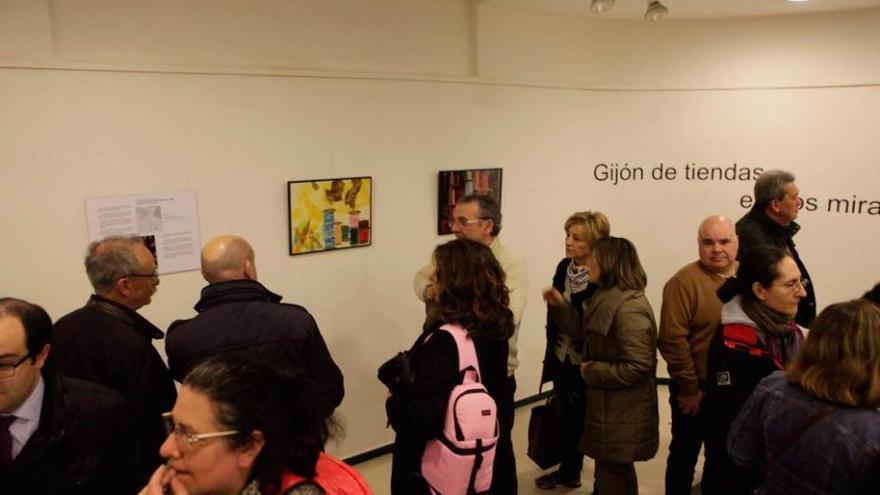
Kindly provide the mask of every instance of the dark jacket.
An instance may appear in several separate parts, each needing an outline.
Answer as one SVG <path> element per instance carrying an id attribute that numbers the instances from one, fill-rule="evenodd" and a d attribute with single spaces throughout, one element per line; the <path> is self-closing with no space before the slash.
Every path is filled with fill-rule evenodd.
<path id="1" fill-rule="evenodd" d="M 851 407 L 839 407 L 830 416 L 815 424 L 785 451 L 754 492 L 759 494 L 797 493 L 826 494 L 875 494 L 880 490 L 876 478 L 870 482 L 868 477 L 877 476 L 880 467 L 880 410 Z M 778 370 L 762 380 L 750 397 L 731 428 L 727 445 L 733 462 L 739 466 L 762 470 L 770 453 L 777 451 L 782 442 L 814 414 L 828 405 L 788 382 L 784 373 Z"/>
<path id="2" fill-rule="evenodd" d="M 198 315 L 191 319 L 174 321 L 167 332 L 166 349 L 172 376 L 181 382 L 188 371 L 199 361 L 211 355 L 226 352 L 241 352 L 260 361 L 282 368 L 295 368 L 303 370 L 320 388 L 322 407 L 328 416 L 341 403 L 344 393 L 342 373 L 332 358 L 315 321 L 305 308 L 297 305 L 281 303 L 281 296 L 273 293 L 256 281 L 236 280 L 211 284 L 203 288 L 201 298 L 195 306 Z"/>
<path id="3" fill-rule="evenodd" d="M 60 372 L 68 376 L 101 384 L 117 392 L 125 398 L 129 407 L 130 422 L 135 435 L 126 443 L 136 454 L 139 482 L 145 485 L 153 471 L 162 461 L 158 451 L 166 436 L 160 414 L 171 410 L 176 399 L 176 389 L 164 361 L 152 344 L 152 339 L 162 339 L 163 333 L 135 311 L 102 297 L 93 294 L 85 306 L 59 319 L 54 326 L 53 345 L 50 357 Z"/>
<path id="4" fill-rule="evenodd" d="M 50 495 L 106 494 L 135 493 L 140 487 L 133 484 L 128 446 L 131 436 L 126 422 L 125 403 L 122 397 L 105 387 L 84 381 L 51 374 L 44 371 L 45 392 L 38 427 L 9 468 L 0 468 L 0 493 L 7 494 Z"/>
<path id="5" fill-rule="evenodd" d="M 454 338 L 445 331 L 438 331 L 436 326 L 429 329 L 418 338 L 409 353 L 414 372 L 414 382 L 410 389 L 393 395 L 386 400 L 386 411 L 389 423 L 396 433 L 393 451 L 392 482 L 392 493 L 411 495 L 426 493 L 424 484 L 415 473 L 420 473 L 421 459 L 427 441 L 441 436 L 450 392 L 460 381 L 458 354 Z M 497 404 L 504 400 L 503 394 L 508 393 L 507 361 L 508 353 L 507 342 L 477 337 L 473 339 L 480 368 L 482 382 Z M 506 412 L 499 407 L 499 424 L 509 420 L 500 416 Z M 433 336 L 425 342 L 426 335 Z M 502 427 L 500 434 L 507 434 Z M 500 454 L 496 451 L 496 460 Z M 499 448 L 504 443 L 499 441 Z"/>
<path id="6" fill-rule="evenodd" d="M 702 484 L 709 493 L 750 493 L 755 479 L 747 473 L 737 473 L 731 463 L 726 447 L 726 441 L 730 427 L 742 407 L 762 379 L 768 375 L 782 368 L 788 362 L 771 357 L 771 350 L 766 341 L 769 337 L 745 313 L 741 306 L 740 297 L 736 296 L 722 307 L 721 324 L 709 347 L 706 394 L 701 404 L 701 414 L 706 418 L 705 431 L 705 451 L 706 461 Z M 738 340 L 725 337 L 724 325 L 738 325 L 754 329 L 758 339 L 752 346 L 745 346 Z M 789 360 L 795 356 L 803 337 L 792 336 L 787 344 Z"/>
<path id="7" fill-rule="evenodd" d="M 587 411 L 580 446 L 581 452 L 594 459 L 619 463 L 627 463 L 650 459 L 657 453 L 659 439 L 659 420 L 656 383 L 657 345 L 657 329 L 652 309 L 642 291 L 614 289 L 599 289 L 585 305 L 581 319 L 570 305 L 552 308 L 553 316 L 567 334 L 584 341 L 586 353 L 583 360 L 591 362 L 583 376 L 587 386 Z"/>
<path id="8" fill-rule="evenodd" d="M 546 325 L 546 337 L 547 341 L 546 345 L 541 377 L 541 384 L 553 381 L 559 370 L 560 362 L 554 352 L 554 348 L 562 332 L 551 316 L 551 312 L 548 309 Z M 561 293 L 564 293 L 568 267 L 571 262 L 571 258 L 563 258 L 558 264 L 552 280 L 552 286 Z M 571 305 L 579 313 L 581 313 L 583 302 L 587 300 L 597 290 L 595 284 L 590 284 L 582 291 L 572 295 Z"/>
<path id="9" fill-rule="evenodd" d="M 787 251 L 794 259 L 801 273 L 802 278 L 810 282 L 806 287 L 806 296 L 800 300 L 797 314 L 795 320 L 800 326 L 809 327 L 816 315 L 816 299 L 814 286 L 808 272 L 795 247 L 793 237 L 800 229 L 800 225 L 793 221 L 787 226 L 782 226 L 769 217 L 763 210 L 755 207 L 736 223 L 736 230 L 739 240 L 739 254 L 744 253 L 749 250 L 764 245 L 770 245 Z"/>
<path id="10" fill-rule="evenodd" d="M 760 381 L 769 374 L 781 369 L 787 363 L 769 357 L 770 349 L 766 342 L 767 336 L 743 311 L 740 298 L 737 296 L 723 306 L 720 326 L 711 343 L 709 348 L 706 394 L 701 407 L 706 411 L 708 419 L 706 438 L 708 448 L 716 446 L 720 449 L 724 449 L 729 428 L 741 408 Z M 758 340 L 751 350 L 743 346 L 733 349 L 725 343 L 724 326 L 731 324 L 741 325 L 755 329 Z M 789 360 L 793 358 L 803 338 L 792 335 L 788 351 Z M 766 355 L 758 355 L 760 351 Z"/>

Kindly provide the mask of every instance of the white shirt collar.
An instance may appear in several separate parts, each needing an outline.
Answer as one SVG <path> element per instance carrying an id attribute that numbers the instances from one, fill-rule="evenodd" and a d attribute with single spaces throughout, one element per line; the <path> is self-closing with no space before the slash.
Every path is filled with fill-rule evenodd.
<path id="1" fill-rule="evenodd" d="M 13 415 L 20 419 L 31 421 L 39 422 L 41 411 L 45 390 L 45 385 L 42 376 L 38 376 L 38 381 L 36 386 L 30 395 L 12 414 Z"/>
<path id="2" fill-rule="evenodd" d="M 40 375 L 36 386 L 28 398 L 12 413 L 17 419 L 10 425 L 9 430 L 13 440 L 12 451 L 13 459 L 17 457 L 33 434 L 35 433 L 39 425 L 41 412 L 45 391 L 44 379 Z"/>

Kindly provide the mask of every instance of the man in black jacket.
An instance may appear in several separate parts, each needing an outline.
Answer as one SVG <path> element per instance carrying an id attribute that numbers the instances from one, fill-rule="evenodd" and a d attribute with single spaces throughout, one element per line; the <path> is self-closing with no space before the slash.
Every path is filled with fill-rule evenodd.
<path id="1" fill-rule="evenodd" d="M 69 376 L 101 384 L 115 390 L 127 400 L 133 435 L 128 443 L 136 456 L 138 481 L 143 487 L 162 460 L 157 451 L 167 437 L 160 414 L 171 410 L 176 399 L 176 388 L 164 362 L 151 340 L 163 338 L 164 333 L 135 311 L 149 303 L 159 283 L 155 259 L 139 237 L 112 237 L 90 244 L 85 261 L 87 275 L 95 290 L 85 306 L 59 319 L 55 325 L 53 357 L 60 372 Z"/>
<path id="2" fill-rule="evenodd" d="M 45 363 L 50 351 L 52 324 L 47 313 L 40 307 L 19 299 L 1 298 L 0 303 L 0 494 L 55 494 L 132 493 L 136 491 L 131 475 L 130 455 L 125 447 L 130 437 L 126 424 L 125 404 L 123 398 L 108 388 L 95 384 L 58 375 Z"/>
<path id="3" fill-rule="evenodd" d="M 195 306 L 198 315 L 192 319 L 175 321 L 169 328 L 166 346 L 171 372 L 176 380 L 182 381 L 188 371 L 203 358 L 223 352 L 237 352 L 281 368 L 295 368 L 303 370 L 316 384 L 320 392 L 319 400 L 328 417 L 341 402 L 344 394 L 342 373 L 332 358 L 315 321 L 305 308 L 297 305 L 281 303 L 281 296 L 271 292 L 258 282 L 254 251 L 245 239 L 234 236 L 222 236 L 207 243 L 201 253 L 202 273 L 209 285 L 202 289 L 201 298 Z"/>
<path id="4" fill-rule="evenodd" d="M 795 177 L 792 173 L 781 170 L 768 170 L 761 174 L 754 185 L 754 207 L 736 223 L 736 232 L 739 238 L 739 251 L 740 255 L 752 249 L 767 245 L 777 247 L 790 253 L 799 268 L 807 295 L 801 299 L 795 320 L 800 326 L 809 327 L 816 314 L 816 300 L 814 288 L 806 268 L 795 247 L 793 237 L 800 229 L 800 225 L 794 221 L 797 217 L 800 205 L 799 190 L 795 183 Z"/>

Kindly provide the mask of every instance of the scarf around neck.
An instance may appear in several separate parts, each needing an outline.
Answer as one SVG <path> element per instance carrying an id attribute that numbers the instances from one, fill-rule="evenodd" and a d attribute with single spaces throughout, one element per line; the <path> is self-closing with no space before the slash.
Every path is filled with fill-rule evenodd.
<path id="1" fill-rule="evenodd" d="M 586 266 L 579 265 L 572 259 L 567 268 L 567 276 L 569 283 L 570 290 L 572 294 L 580 292 L 586 288 L 590 281 L 589 272 Z"/>
<path id="2" fill-rule="evenodd" d="M 745 298 L 742 302 L 742 308 L 748 317 L 754 321 L 758 328 L 759 332 L 763 334 L 765 343 L 774 357 L 784 365 L 793 357 L 799 347 L 799 340 L 800 332 L 793 320 L 794 318 L 774 310 L 768 306 L 753 298 Z"/>

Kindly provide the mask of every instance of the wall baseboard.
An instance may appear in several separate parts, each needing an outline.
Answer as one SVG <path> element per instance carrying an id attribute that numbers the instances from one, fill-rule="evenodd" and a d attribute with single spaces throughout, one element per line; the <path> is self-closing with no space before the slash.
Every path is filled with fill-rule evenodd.
<path id="1" fill-rule="evenodd" d="M 350 465 L 355 465 L 391 453 L 393 448 L 393 444 L 387 444 L 382 446 L 344 459 L 344 462 Z"/>
<path id="2" fill-rule="evenodd" d="M 391 453 L 393 448 L 393 444 L 387 444 L 371 450 L 345 458 L 343 461 L 350 465 L 354 465 L 371 460 L 378 457 Z M 548 390 L 519 400 L 515 402 L 515 407 L 517 408 L 544 400 L 552 394 L 552 390 Z M 668 378 L 657 378 L 657 385 L 669 385 L 671 380 Z"/>

